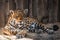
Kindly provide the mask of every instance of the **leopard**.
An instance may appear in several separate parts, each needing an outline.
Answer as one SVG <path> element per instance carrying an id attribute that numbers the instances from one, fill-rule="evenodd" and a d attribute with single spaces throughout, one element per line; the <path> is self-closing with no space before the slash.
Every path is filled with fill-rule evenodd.
<path id="1" fill-rule="evenodd" d="M 37 19 L 29 17 L 25 17 L 24 11 L 22 10 L 10 10 L 9 13 L 8 20 L 4 28 L 2 28 L 2 30 L 3 34 L 11 36 L 9 35 L 22 35 L 20 36 L 25 37 L 27 35 L 29 26 L 33 23 L 35 23 L 39 24 L 39 21 Z"/>

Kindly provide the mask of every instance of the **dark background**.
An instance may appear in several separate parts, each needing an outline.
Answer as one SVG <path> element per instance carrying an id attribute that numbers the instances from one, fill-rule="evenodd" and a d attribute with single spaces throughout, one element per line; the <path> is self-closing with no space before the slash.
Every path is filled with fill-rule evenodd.
<path id="1" fill-rule="evenodd" d="M 49 20 L 47 20 L 51 23 L 56 22 L 60 22 L 60 0 L 0 0 L 0 27 L 4 27 L 7 21 L 8 15 L 8 11 L 11 10 L 21 9 L 22 10 L 28 9 L 28 11 L 27 16 L 31 17 L 36 18 L 40 21 L 42 20 L 40 19 L 44 16 L 45 18 L 47 16 Z"/>

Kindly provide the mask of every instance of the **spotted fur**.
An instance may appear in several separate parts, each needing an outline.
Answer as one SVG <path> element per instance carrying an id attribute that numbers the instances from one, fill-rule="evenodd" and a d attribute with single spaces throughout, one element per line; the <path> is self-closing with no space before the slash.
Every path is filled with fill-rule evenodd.
<path id="1" fill-rule="evenodd" d="M 3 34 L 12 35 L 16 35 L 17 34 L 25 36 L 27 32 L 28 31 L 24 29 L 27 28 L 33 23 L 39 23 L 37 19 L 32 18 L 28 17 L 24 17 L 24 12 L 20 10 L 14 10 L 16 11 L 11 10 L 10 13 L 7 24 L 6 25 L 4 28 L 5 29 L 1 31 L 3 31 Z"/>

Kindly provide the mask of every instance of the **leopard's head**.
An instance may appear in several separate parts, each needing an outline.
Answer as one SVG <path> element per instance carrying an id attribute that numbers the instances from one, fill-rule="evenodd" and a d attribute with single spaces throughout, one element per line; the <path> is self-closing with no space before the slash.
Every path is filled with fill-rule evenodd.
<path id="1" fill-rule="evenodd" d="M 13 18 L 20 20 L 22 20 L 24 15 L 24 12 L 21 10 L 13 10 L 15 11 L 11 10 L 10 11 L 10 17 Z"/>

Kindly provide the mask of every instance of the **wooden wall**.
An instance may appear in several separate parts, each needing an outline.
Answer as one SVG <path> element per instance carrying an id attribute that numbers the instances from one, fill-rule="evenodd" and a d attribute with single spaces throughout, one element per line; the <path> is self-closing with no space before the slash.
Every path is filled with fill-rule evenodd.
<path id="1" fill-rule="evenodd" d="M 0 0 L 0 25 L 1 27 L 5 26 L 5 25 L 7 21 L 8 15 L 8 11 L 12 9 L 12 10 L 19 9 L 23 9 L 21 10 L 28 9 L 28 11 L 27 16 L 37 18 L 40 22 L 41 20 L 41 19 L 43 16 L 45 16 L 43 17 L 48 16 L 49 20 L 49 22 L 55 22 L 60 21 L 60 13 L 59 9 L 60 11 L 60 6 L 59 2 L 60 2 L 59 0 Z"/>

